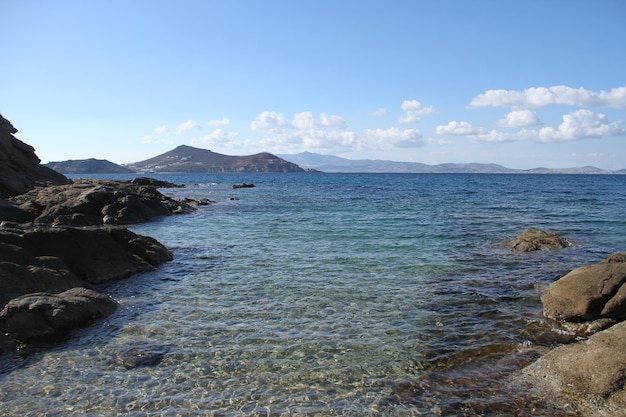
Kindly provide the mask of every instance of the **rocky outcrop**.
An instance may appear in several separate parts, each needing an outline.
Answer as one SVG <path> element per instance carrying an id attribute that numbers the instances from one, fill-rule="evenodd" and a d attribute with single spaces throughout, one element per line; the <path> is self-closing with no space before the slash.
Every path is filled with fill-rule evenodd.
<path id="1" fill-rule="evenodd" d="M 626 321 L 626 253 L 614 253 L 603 261 L 592 265 L 577 268 L 561 278 L 541 295 L 544 316 L 552 320 L 564 331 L 574 333 L 580 338 L 588 337 L 587 340 L 559 347 L 548 353 L 522 371 L 521 380 L 538 393 L 556 402 L 572 404 L 582 415 L 599 416 L 623 415 L 626 405 Z"/>
<path id="2" fill-rule="evenodd" d="M 546 231 L 536 228 L 528 228 L 521 233 L 517 238 L 510 241 L 508 243 L 513 249 L 526 252 L 541 250 L 547 251 L 554 250 L 558 250 L 571 245 L 566 239 L 551 231 Z"/>
<path id="3" fill-rule="evenodd" d="M 588 340 L 559 347 L 548 353 L 522 371 L 522 380 L 533 391 L 553 402 L 572 405 L 584 416 L 622 416 L 626 407 L 626 322 L 622 322 L 608 329 L 591 336 Z"/>
<path id="4" fill-rule="evenodd" d="M 17 139 L 14 135 L 18 130 L 6 119 L 0 115 L 0 198 L 12 196 L 23 193 L 31 189 L 37 185 L 54 184 L 66 184 L 72 182 L 61 174 L 40 164 L 40 160 L 36 155 L 33 147 Z"/>
<path id="5" fill-rule="evenodd" d="M 0 307 L 13 298 L 34 292 L 45 292 L 58 293 L 74 287 L 85 286 L 125 278 L 135 273 L 153 270 L 155 266 L 172 259 L 173 255 L 170 251 L 153 238 L 138 235 L 126 229 L 99 229 L 91 230 L 72 228 L 24 228 L 4 223 L 0 229 Z"/>
<path id="6" fill-rule="evenodd" d="M 88 325 L 96 320 L 111 315 L 117 308 L 117 303 L 108 297 L 86 288 L 73 288 L 59 294 L 45 293 L 32 293 L 11 300 L 0 312 L 0 330 L 15 339 L 27 342 L 47 341 L 61 337 L 72 329 Z"/>
<path id="7" fill-rule="evenodd" d="M 188 201 L 177 201 L 162 194 L 153 185 L 142 185 L 127 181 L 92 179 L 79 179 L 70 184 L 42 187 L 38 187 L 28 192 L 8 199 L 13 205 L 24 213 L 24 217 L 37 224 L 76 226 L 122 224 L 131 224 L 147 221 L 156 217 L 193 211 L 193 205 Z"/>
<path id="8" fill-rule="evenodd" d="M 154 239 L 136 234 L 128 230 L 109 226 L 146 221 L 158 216 L 189 212 L 199 203 L 192 200 L 176 201 L 160 193 L 155 187 L 166 187 L 174 184 L 148 179 L 138 179 L 132 181 L 94 180 L 79 180 L 72 182 L 62 175 L 40 165 L 32 147 L 21 142 L 12 136 L 17 130 L 5 119 L 0 116 L 0 331 L 20 341 L 44 341 L 56 338 L 75 327 L 86 325 L 97 319 L 112 313 L 115 309 L 115 302 L 84 287 L 130 276 L 135 273 L 152 270 L 157 265 L 172 259 L 172 253 Z M 0 340 L 0 354 L 7 344 Z M 91 226 L 82 229 L 74 226 Z"/>
<path id="9" fill-rule="evenodd" d="M 595 264 L 578 268 L 572 271 L 557 281 L 546 291 L 542 294 L 541 299 L 545 316 L 552 319 L 569 322 L 586 322 L 601 319 L 611 319 L 617 322 L 626 319 L 626 253 L 614 253 L 603 261 Z"/>

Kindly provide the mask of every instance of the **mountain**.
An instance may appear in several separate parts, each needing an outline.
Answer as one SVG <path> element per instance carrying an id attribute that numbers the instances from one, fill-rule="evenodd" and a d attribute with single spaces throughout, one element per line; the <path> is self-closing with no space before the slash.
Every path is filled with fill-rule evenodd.
<path id="1" fill-rule="evenodd" d="M 56 162 L 48 162 L 45 166 L 63 174 L 98 174 L 121 173 L 133 173 L 134 171 L 128 168 L 118 165 L 107 160 L 102 160 L 91 158 L 92 159 L 80 160 L 71 160 Z"/>
<path id="2" fill-rule="evenodd" d="M 224 172 L 306 172 L 301 168 L 295 163 L 287 161 L 269 153 L 262 153 L 246 156 L 232 156 L 220 154 L 204 149 L 182 145 L 170 151 L 143 161 L 125 165 L 136 172 L 209 172 L 213 173 Z"/>
<path id="3" fill-rule="evenodd" d="M 294 162 L 303 167 L 328 172 L 350 172 L 355 173 L 359 172 L 396 173 L 512 173 L 518 171 L 495 164 L 455 164 L 451 163 L 436 165 L 429 165 L 421 163 L 409 162 L 401 162 L 381 160 L 353 160 L 327 155 L 322 155 L 309 152 L 298 153 L 300 154 L 280 155 L 284 159 Z"/>

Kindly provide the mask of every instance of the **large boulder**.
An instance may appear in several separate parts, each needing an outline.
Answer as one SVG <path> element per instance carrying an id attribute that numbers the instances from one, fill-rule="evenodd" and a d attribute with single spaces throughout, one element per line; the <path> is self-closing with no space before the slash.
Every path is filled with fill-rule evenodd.
<path id="1" fill-rule="evenodd" d="M 61 337 L 70 330 L 91 324 L 95 320 L 109 316 L 117 309 L 117 303 L 108 297 L 86 288 L 73 288 L 59 294 L 43 293 L 28 294 L 10 301 L 0 312 L 0 330 L 15 339 L 25 342 L 47 341 Z"/>
<path id="2" fill-rule="evenodd" d="M 556 320 L 570 322 L 584 322 L 605 319 L 620 321 L 626 319 L 626 252 L 613 254 L 603 261 L 592 265 L 577 268 L 558 280 L 546 291 L 541 296 L 545 316 Z"/>
<path id="3" fill-rule="evenodd" d="M 17 139 L 14 135 L 18 130 L 6 119 L 0 115 L 0 198 L 8 197 L 23 193 L 33 188 L 38 185 L 53 184 L 67 184 L 72 182 L 69 179 L 57 172 L 40 164 L 40 160 L 36 155 L 33 147 Z"/>
<path id="4" fill-rule="evenodd" d="M 579 412 L 587 416 L 623 416 L 626 409 L 626 321 L 591 336 L 587 341 L 561 346 L 551 351 L 532 364 L 522 370 L 522 380 L 531 386 L 531 389 L 550 400 L 562 404 L 574 404 Z"/>
<path id="5" fill-rule="evenodd" d="M 513 249 L 526 252 L 541 250 L 546 251 L 562 249 L 570 245 L 568 241 L 556 233 L 551 231 L 546 231 L 536 228 L 528 228 L 521 233 L 518 237 L 510 241 L 509 244 Z"/>
<path id="6" fill-rule="evenodd" d="M 85 282 L 95 284 L 125 278 L 135 273 L 153 270 L 156 265 L 170 260 L 174 257 L 169 250 L 155 239 L 136 234 L 126 229 L 114 228 L 84 229 L 56 227 L 52 228 L 36 228 L 12 229 L 4 231 L 0 227 L 0 254 L 4 253 L 5 261 L 0 263 L 1 278 L 9 276 L 7 282 L 14 282 L 20 279 L 25 279 L 29 276 L 26 271 L 32 272 L 39 268 L 46 267 L 57 272 L 63 279 L 58 285 L 73 283 L 76 277 Z M 58 288 L 51 289 L 44 286 L 37 291 L 53 291 Z M 21 271 L 25 273 L 21 275 L 20 269 L 9 264 L 22 265 Z M 37 274 L 32 274 L 31 282 L 36 279 Z M 5 285 L 3 281 L 0 290 L 4 292 Z M 54 275 L 47 273 L 47 279 Z"/>

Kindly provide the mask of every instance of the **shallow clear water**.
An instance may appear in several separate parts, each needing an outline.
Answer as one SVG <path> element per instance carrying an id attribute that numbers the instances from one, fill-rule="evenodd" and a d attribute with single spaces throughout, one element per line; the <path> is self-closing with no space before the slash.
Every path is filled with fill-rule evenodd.
<path id="1" fill-rule="evenodd" d="M 163 190 L 176 197 L 208 198 L 216 202 L 190 215 L 174 216 L 132 227 L 134 231 L 157 238 L 173 250 L 176 259 L 153 272 L 99 288 L 122 303 L 116 314 L 92 327 L 75 332 L 68 341 L 9 359 L 0 377 L 0 415 L 321 415 L 517 415 L 525 410 L 541 415 L 560 415 L 541 400 L 508 387 L 506 377 L 560 340 L 541 316 L 540 292 L 550 283 L 575 267 L 603 260 L 609 253 L 626 249 L 626 176 L 338 174 L 259 174 L 177 175 L 158 177 L 189 185 L 185 188 Z M 559 252 L 516 253 L 503 244 L 529 226 L 551 229 L 570 239 L 574 245 Z M 129 369 L 124 364 L 125 352 L 155 354 L 158 363 Z M 256 188 L 231 189 L 231 183 L 255 182 Z"/>

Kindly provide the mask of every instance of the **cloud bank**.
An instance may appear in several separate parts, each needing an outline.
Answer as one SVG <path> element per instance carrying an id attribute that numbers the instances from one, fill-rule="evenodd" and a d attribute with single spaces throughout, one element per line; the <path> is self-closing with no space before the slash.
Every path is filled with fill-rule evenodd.
<path id="1" fill-rule="evenodd" d="M 614 88 L 607 92 L 603 90 L 599 92 L 592 91 L 582 87 L 576 89 L 565 85 L 559 85 L 550 87 L 535 87 L 522 90 L 506 90 L 500 89 L 488 90 L 472 99 L 469 105 L 470 108 L 491 107 L 532 108 L 538 108 L 550 105 L 562 105 L 588 107 L 626 108 L 626 86 Z"/>

